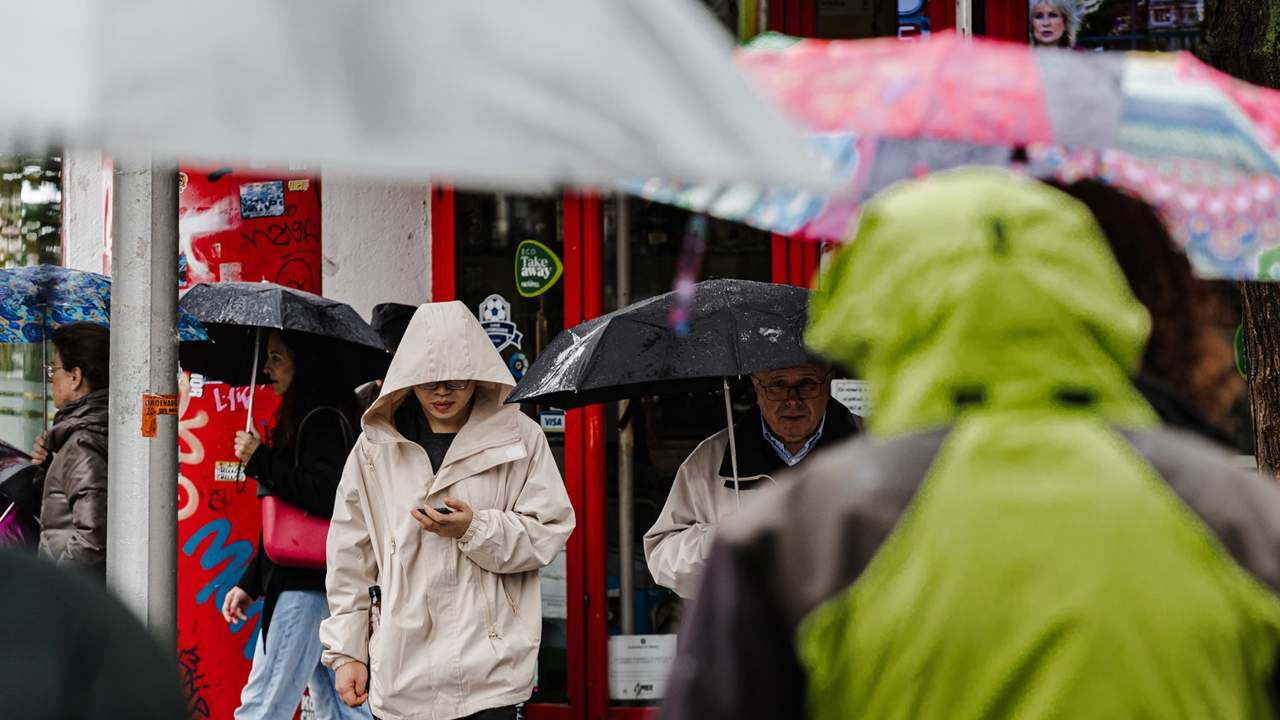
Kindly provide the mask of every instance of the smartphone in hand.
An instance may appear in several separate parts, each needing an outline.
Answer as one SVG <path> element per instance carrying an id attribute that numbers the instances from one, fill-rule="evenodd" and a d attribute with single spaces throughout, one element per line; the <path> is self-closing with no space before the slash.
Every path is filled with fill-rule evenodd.
<path id="1" fill-rule="evenodd" d="M 431 508 L 433 510 L 438 514 L 447 515 L 452 514 L 454 511 L 450 508 L 446 506 L 440 506 Z M 425 507 L 424 510 L 425 513 Z"/>

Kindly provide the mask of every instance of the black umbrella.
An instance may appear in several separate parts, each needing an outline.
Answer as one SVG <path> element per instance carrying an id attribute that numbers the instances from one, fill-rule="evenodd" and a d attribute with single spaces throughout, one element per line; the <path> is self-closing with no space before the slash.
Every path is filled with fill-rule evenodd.
<path id="1" fill-rule="evenodd" d="M 674 291 L 623 308 L 563 331 L 549 344 L 521 379 L 508 402 L 531 402 L 569 408 L 639 396 L 721 389 L 724 378 L 819 361 L 804 348 L 802 336 L 806 322 L 809 291 L 800 287 L 731 279 L 714 279 L 696 284 L 688 313 L 688 331 L 682 335 L 673 328 L 669 318 L 677 302 Z"/>
<path id="2" fill-rule="evenodd" d="M 210 341 L 180 343 L 180 363 L 184 369 L 237 386 L 256 384 L 262 356 L 261 349 L 266 339 L 264 330 L 287 330 L 312 334 L 323 339 L 330 350 L 331 361 L 339 366 L 352 387 L 384 376 L 391 358 L 377 333 L 349 305 L 302 291 L 272 283 L 220 282 L 196 284 L 182 298 L 178 306 L 199 320 L 209 334 Z"/>
<path id="3" fill-rule="evenodd" d="M 741 280 L 717 279 L 695 284 L 693 299 L 687 309 L 687 331 L 678 333 L 670 320 L 678 302 L 675 291 L 628 306 L 563 331 L 549 344 L 519 382 L 507 402 L 532 402 L 570 408 L 640 396 L 723 389 L 735 486 L 737 481 L 736 452 L 727 377 L 821 361 L 805 350 L 802 337 L 806 322 L 809 291 L 799 287 Z"/>

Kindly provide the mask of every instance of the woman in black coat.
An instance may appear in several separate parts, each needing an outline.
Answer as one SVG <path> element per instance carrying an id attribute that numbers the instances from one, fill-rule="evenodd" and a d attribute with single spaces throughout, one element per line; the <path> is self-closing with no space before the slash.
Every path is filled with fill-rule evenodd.
<path id="1" fill-rule="evenodd" d="M 257 480 L 261 494 L 270 494 L 317 517 L 330 517 L 343 467 L 355 440 L 359 417 L 355 397 L 333 363 L 308 335 L 283 331 L 269 335 L 264 373 L 282 399 L 269 446 L 252 433 L 238 432 L 235 441 L 236 456 L 245 464 L 245 474 Z M 264 597 L 262 629 L 250 674 L 235 715 L 237 720 L 291 717 L 304 688 L 309 686 L 318 718 L 370 718 L 367 707 L 350 709 L 336 697 L 332 672 L 320 664 L 322 649 L 318 635 L 319 624 L 328 614 L 325 593 L 325 569 L 278 565 L 265 551 L 260 537 L 258 551 L 237 584 L 224 598 L 223 614 L 228 623 L 245 620 L 245 612 L 257 597 Z"/>

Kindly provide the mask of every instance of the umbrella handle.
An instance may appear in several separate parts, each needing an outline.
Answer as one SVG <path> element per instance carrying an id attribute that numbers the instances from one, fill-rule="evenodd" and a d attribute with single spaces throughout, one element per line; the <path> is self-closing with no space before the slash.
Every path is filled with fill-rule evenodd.
<path id="1" fill-rule="evenodd" d="M 724 399 L 728 432 L 732 473 L 737 510 L 741 511 L 741 504 L 739 490 L 739 481 L 735 433 L 733 419 L 729 385 L 726 377 L 722 377 Z"/>
<path id="2" fill-rule="evenodd" d="M 43 388 L 43 402 L 41 410 L 43 432 L 47 434 L 49 427 L 48 407 L 49 403 L 49 381 L 46 368 L 49 362 L 47 355 L 47 326 L 42 336 L 41 345 L 42 356 L 41 359 L 41 380 Z"/>
<path id="3" fill-rule="evenodd" d="M 245 427 L 245 432 L 252 434 L 253 412 L 254 401 L 256 394 L 258 362 L 259 358 L 261 334 L 261 327 L 255 329 L 255 338 L 253 367 L 251 371 L 251 377 L 249 397 L 247 404 L 247 409 Z M 237 492 L 242 492 L 244 487 L 244 468 L 245 464 L 242 460 L 238 465 L 236 485 Z"/>
<path id="4" fill-rule="evenodd" d="M 261 328 L 256 328 L 255 333 L 254 356 L 251 374 L 250 391 L 247 406 L 247 412 L 245 426 L 245 433 L 252 433 L 253 423 L 253 409 L 256 392 L 258 364 L 259 358 Z"/>

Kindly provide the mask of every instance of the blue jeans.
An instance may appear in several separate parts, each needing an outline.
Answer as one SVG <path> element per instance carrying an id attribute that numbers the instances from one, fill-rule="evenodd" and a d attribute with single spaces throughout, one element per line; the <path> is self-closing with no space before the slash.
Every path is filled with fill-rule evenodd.
<path id="1" fill-rule="evenodd" d="M 367 703 L 359 708 L 350 708 L 342 702 L 335 689 L 334 672 L 323 666 L 320 661 L 323 650 L 318 634 L 321 621 L 329 615 L 324 592 L 315 591 L 286 591 L 281 594 L 271 619 L 270 644 L 265 647 L 261 635 L 258 641 L 249 677 L 241 696 L 241 704 L 234 714 L 235 720 L 278 720 L 291 718 L 302 697 L 303 689 L 308 687 L 314 706 L 316 720 L 368 720 L 371 716 Z"/>

